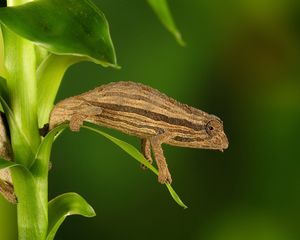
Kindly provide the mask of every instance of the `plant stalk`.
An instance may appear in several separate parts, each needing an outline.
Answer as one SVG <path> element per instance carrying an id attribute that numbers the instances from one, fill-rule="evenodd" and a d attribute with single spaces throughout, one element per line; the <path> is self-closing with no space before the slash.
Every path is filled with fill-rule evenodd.
<path id="1" fill-rule="evenodd" d="M 5 28 L 3 28 L 5 56 L 5 66 L 7 70 L 7 84 L 9 100 L 8 98 L 9 105 L 13 113 L 14 119 L 8 119 L 11 128 L 10 129 L 12 145 L 16 162 L 24 165 L 28 167 L 33 163 L 33 159 L 29 159 L 36 151 L 41 141 L 38 130 L 37 118 L 36 95 L 36 83 L 35 56 L 34 47 L 32 43 L 22 38 Z M 28 149 L 24 151 L 18 150 L 24 148 L 23 143 L 20 143 L 20 134 L 23 136 L 24 140 L 28 145 Z M 11 120 L 14 120 L 17 127 L 12 127 Z"/>
<path id="2" fill-rule="evenodd" d="M 41 187 L 40 180 L 30 171 L 30 167 L 33 165 L 38 148 L 41 142 L 41 138 L 38 131 L 37 108 L 37 91 L 36 68 L 36 57 L 34 44 L 27 40 L 20 37 L 6 28 L 3 28 L 4 46 L 4 62 L 7 73 L 8 104 L 11 110 L 11 114 L 7 114 L 11 137 L 11 141 L 15 163 L 16 162 L 24 167 L 12 168 L 11 171 L 14 187 L 18 202 L 17 206 L 18 228 L 18 232 L 19 240 L 42 240 L 46 238 L 48 223 L 48 207 L 47 176 L 42 179 L 45 184 Z M 7 0 L 7 6 L 15 6 L 29 2 L 28 0 Z"/>

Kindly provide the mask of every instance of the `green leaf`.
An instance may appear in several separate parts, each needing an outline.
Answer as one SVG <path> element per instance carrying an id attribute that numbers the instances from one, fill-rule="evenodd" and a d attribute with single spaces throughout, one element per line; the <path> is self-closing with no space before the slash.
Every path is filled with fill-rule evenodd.
<path id="1" fill-rule="evenodd" d="M 45 234 L 47 226 L 47 206 L 43 205 L 39 193 L 40 189 L 36 188 L 34 177 L 32 175 L 28 170 L 21 165 L 13 162 L 5 160 L 0 157 L 0 169 L 11 168 L 10 171 L 12 175 L 14 185 L 14 189 L 17 196 L 18 202 L 17 207 L 19 216 L 18 220 L 19 238 L 17 238 L 21 240 L 32 239 L 42 239 Z"/>
<path id="2" fill-rule="evenodd" d="M 173 34 L 177 41 L 180 45 L 184 46 L 185 44 L 184 40 L 182 38 L 181 34 L 176 25 L 173 19 L 170 11 L 168 5 L 167 0 L 147 0 L 149 4 L 156 14 L 162 23 L 166 28 L 168 30 Z"/>
<path id="3" fill-rule="evenodd" d="M 49 52 L 43 47 L 36 45 L 35 46 L 36 61 L 36 65 L 38 68 L 43 61 L 49 54 Z"/>
<path id="4" fill-rule="evenodd" d="M 108 134 L 93 127 L 85 126 L 82 127 L 97 133 L 107 138 L 118 146 L 135 159 L 139 162 L 144 165 L 154 173 L 158 176 L 158 172 L 156 168 L 148 162 L 140 152 L 133 146 Z M 188 208 L 187 207 L 182 201 L 169 183 L 164 184 L 166 185 L 172 197 L 175 201 L 178 204 L 184 208 Z"/>
<path id="5" fill-rule="evenodd" d="M 50 113 L 53 107 L 54 102 L 59 88 L 64 75 L 69 66 L 79 61 L 79 58 L 74 58 L 73 56 L 49 54 L 40 65 L 37 71 L 38 91 L 38 119 L 39 127 L 42 128 L 44 124 L 48 123 Z"/>
<path id="6" fill-rule="evenodd" d="M 3 169 L 14 167 L 19 165 L 11 161 L 6 160 L 0 157 L 0 170 L 4 170 Z"/>
<path id="7" fill-rule="evenodd" d="M 36 185 L 38 189 L 40 189 L 41 200 L 46 204 L 48 201 L 47 197 L 48 189 L 48 176 L 49 164 L 51 152 L 52 145 L 54 141 L 56 136 L 62 132 L 69 125 L 65 124 L 61 124 L 50 131 L 45 137 L 42 141 L 39 147 L 36 155 L 34 164 L 31 168 L 31 172 L 35 179 Z"/>
<path id="8" fill-rule="evenodd" d="M 105 66 L 111 66 L 116 67 L 116 59 L 115 52 L 110 35 L 108 23 L 103 13 L 89 0 L 37 0 L 19 6 L 0 8 L 0 21 L 7 27 L 19 35 L 36 43 L 44 47 L 51 52 L 61 55 L 71 55 L 80 57 L 84 60 L 90 60 L 98 64 Z"/>
<path id="9" fill-rule="evenodd" d="M 81 215 L 87 217 L 93 217 L 96 215 L 92 207 L 79 195 L 75 193 L 65 193 L 55 198 L 49 202 L 49 207 L 48 205 L 49 213 L 49 221 L 48 234 L 46 240 L 53 240 L 58 229 L 63 222 L 67 216 L 72 215 L 76 215 L 74 214 Z"/>
<path id="10" fill-rule="evenodd" d="M 34 176 L 38 179 L 40 177 L 44 177 L 48 172 L 48 166 L 50 158 L 51 151 L 52 145 L 57 136 L 64 130 L 68 127 L 68 124 L 60 124 L 60 125 L 56 127 L 49 132 L 47 134 L 42 141 L 40 145 L 36 154 L 35 161 L 34 165 L 31 167 L 31 171 Z"/>

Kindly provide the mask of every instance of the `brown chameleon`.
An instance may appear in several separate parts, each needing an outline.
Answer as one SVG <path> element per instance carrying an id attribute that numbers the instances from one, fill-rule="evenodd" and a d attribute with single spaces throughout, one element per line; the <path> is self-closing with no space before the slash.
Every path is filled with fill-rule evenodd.
<path id="1" fill-rule="evenodd" d="M 217 117 L 200 110 L 178 102 L 162 93 L 157 90 L 139 83 L 131 82 L 113 82 L 96 88 L 83 94 L 68 98 L 58 103 L 51 112 L 49 124 L 50 130 L 61 123 L 68 121 L 71 131 L 78 131 L 83 123 L 85 121 L 115 129 L 127 134 L 139 137 L 142 141 L 142 152 L 147 160 L 152 164 L 151 149 L 153 153 L 158 167 L 159 173 L 158 179 L 160 183 L 172 182 L 171 175 L 168 169 L 161 145 L 163 143 L 176 146 L 185 147 L 211 149 L 222 150 L 228 148 L 228 141 L 223 129 L 223 122 Z"/>

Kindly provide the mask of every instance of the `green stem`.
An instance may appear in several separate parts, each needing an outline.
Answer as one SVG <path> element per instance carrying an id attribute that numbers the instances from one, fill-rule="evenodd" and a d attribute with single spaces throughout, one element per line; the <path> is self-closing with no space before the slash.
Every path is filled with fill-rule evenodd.
<path id="1" fill-rule="evenodd" d="M 39 189 L 36 180 L 33 176 L 27 169 L 15 168 L 11 168 L 11 172 L 13 180 L 14 188 L 18 201 L 17 207 L 17 211 L 18 235 L 18 240 L 42 240 L 46 239 L 47 232 L 48 228 L 48 203 L 43 201 L 41 198 L 43 196 L 47 196 L 47 189 Z"/>
<path id="2" fill-rule="evenodd" d="M 37 92 L 36 69 L 36 57 L 34 45 L 29 41 L 24 39 L 7 29 L 3 27 L 4 45 L 4 49 L 5 55 L 4 60 L 5 68 L 7 71 L 7 84 L 9 99 L 9 105 L 12 113 L 7 115 L 10 129 L 11 139 L 14 157 L 14 161 L 24 166 L 23 171 L 18 168 L 14 168 L 11 170 L 15 192 L 18 200 L 17 208 L 18 218 L 18 240 L 42 240 L 46 238 L 48 223 L 48 200 L 47 185 L 47 176 L 43 179 L 45 183 L 41 189 L 40 180 L 29 171 L 30 166 L 34 163 L 36 153 L 41 141 L 41 137 L 39 136 L 37 116 Z M 14 6 L 30 2 L 27 0 L 7 0 L 7 6 Z"/>
<path id="3" fill-rule="evenodd" d="M 20 37 L 14 33 L 4 28 L 4 41 L 5 43 L 4 48 L 5 56 L 4 60 L 7 71 L 7 84 L 10 98 L 9 103 L 15 117 L 15 121 L 26 138 L 33 152 L 35 153 L 40 143 L 40 139 L 37 122 L 36 93 L 37 89 L 36 84 L 36 57 L 33 43 Z M 32 0 L 7 0 L 7 6 L 14 6 L 24 4 Z M 19 159 L 14 159 L 26 165 L 33 163 L 28 159 L 24 159 L 21 155 Z M 11 133 L 13 142 L 17 135 L 13 129 Z"/>
<path id="4" fill-rule="evenodd" d="M 33 159 L 28 159 L 29 151 L 35 153 L 40 143 L 40 138 L 38 130 L 36 100 L 36 83 L 35 60 L 35 56 L 34 47 L 32 43 L 18 36 L 7 29 L 3 29 L 5 46 L 5 66 L 7 70 L 7 84 L 9 96 L 9 104 L 14 116 L 18 129 L 14 128 L 10 129 L 12 144 L 15 156 L 15 161 L 26 166 L 31 166 Z M 20 156 L 18 151 L 19 145 L 19 137 L 20 131 L 29 145 L 28 154 L 23 155 L 24 151 Z"/>

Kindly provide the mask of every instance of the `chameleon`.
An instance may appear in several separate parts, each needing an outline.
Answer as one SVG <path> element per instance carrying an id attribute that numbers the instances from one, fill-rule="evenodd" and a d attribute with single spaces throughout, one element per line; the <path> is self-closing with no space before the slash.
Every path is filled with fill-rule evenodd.
<path id="1" fill-rule="evenodd" d="M 89 91 L 76 96 L 70 97 L 61 101 L 55 105 L 50 114 L 49 123 L 49 131 L 61 123 L 67 122 L 72 131 L 79 131 L 84 121 L 90 122 L 99 125 L 118 130 L 126 134 L 135 136 L 141 139 L 141 151 L 147 160 L 152 164 L 152 152 L 153 154 L 159 171 L 158 180 L 161 184 L 167 182 L 171 184 L 172 180 L 162 148 L 162 144 L 167 144 L 182 147 L 223 150 L 228 148 L 228 140 L 223 129 L 223 122 L 216 116 L 179 102 L 172 98 L 151 87 L 139 83 L 127 81 L 122 81 L 106 84 Z"/>

